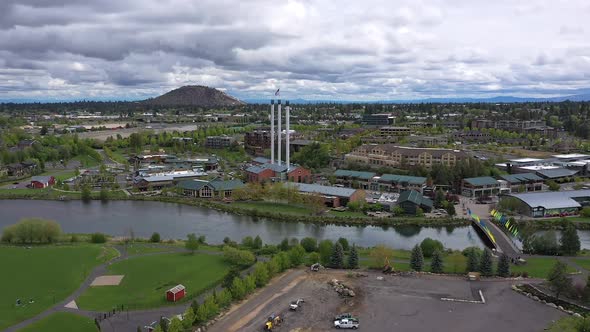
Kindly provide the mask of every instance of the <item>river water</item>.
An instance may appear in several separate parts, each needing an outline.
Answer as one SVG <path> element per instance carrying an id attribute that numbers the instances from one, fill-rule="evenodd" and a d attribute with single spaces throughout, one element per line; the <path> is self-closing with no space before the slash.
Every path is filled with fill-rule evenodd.
<path id="1" fill-rule="evenodd" d="M 319 240 L 326 239 L 336 240 L 340 237 L 348 238 L 349 242 L 365 247 L 381 244 L 400 249 L 409 249 L 427 237 L 438 239 L 448 248 L 461 249 L 470 246 L 483 247 L 483 243 L 471 226 L 459 227 L 432 227 L 400 226 L 394 227 L 366 226 L 319 225 L 308 223 L 286 222 L 237 215 L 204 208 L 171 203 L 132 201 L 114 201 L 103 203 L 96 201 L 88 203 L 76 201 L 0 200 L 0 228 L 15 223 L 22 218 L 37 217 L 54 220 L 60 224 L 65 233 L 84 233 L 101 232 L 115 236 L 128 236 L 131 232 L 138 237 L 148 237 L 154 232 L 158 232 L 165 239 L 173 238 L 178 239 L 184 238 L 190 233 L 206 236 L 208 242 L 214 244 L 221 243 L 226 236 L 238 242 L 246 236 L 260 236 L 265 243 L 278 243 L 286 237 L 293 238 L 313 237 Z"/>

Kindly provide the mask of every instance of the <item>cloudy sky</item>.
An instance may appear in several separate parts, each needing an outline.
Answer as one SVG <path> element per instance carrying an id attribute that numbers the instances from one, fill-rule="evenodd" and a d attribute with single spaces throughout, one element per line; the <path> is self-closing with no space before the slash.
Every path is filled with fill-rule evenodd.
<path id="1" fill-rule="evenodd" d="M 557 95 L 575 93 L 590 86 L 590 1 L 586 0 L 331 0 L 7 0 L 0 0 L 0 99 L 137 99 L 155 95 L 183 85 L 196 84 L 219 88 L 241 98 L 267 98 L 278 88 L 289 98 L 361 100 L 408 99 L 429 97 L 514 95 L 519 96 Z"/>

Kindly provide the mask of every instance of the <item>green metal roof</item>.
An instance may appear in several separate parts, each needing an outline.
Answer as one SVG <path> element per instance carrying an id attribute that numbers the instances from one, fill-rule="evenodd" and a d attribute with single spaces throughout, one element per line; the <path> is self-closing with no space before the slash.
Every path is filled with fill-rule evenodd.
<path id="1" fill-rule="evenodd" d="M 398 199 L 398 203 L 400 203 L 408 201 L 413 203 L 417 205 L 423 205 L 427 206 L 431 208 L 433 207 L 433 201 L 428 198 L 424 197 L 423 195 L 418 192 L 414 190 L 406 190 L 408 191 L 403 191 L 400 195 Z"/>
<path id="2" fill-rule="evenodd" d="M 238 189 L 244 187 L 244 183 L 241 180 L 235 179 L 231 180 L 214 180 L 209 183 L 214 187 L 215 191 L 231 190 Z"/>
<path id="3" fill-rule="evenodd" d="M 209 183 L 208 181 L 200 180 L 185 180 L 187 181 L 182 181 L 177 184 L 177 188 L 178 187 L 182 189 L 193 190 L 199 190 Z"/>
<path id="4" fill-rule="evenodd" d="M 370 172 L 346 170 L 338 169 L 334 174 L 335 176 L 340 177 L 348 177 L 361 179 L 365 179 L 367 180 L 372 178 L 377 174 L 373 172 Z"/>
<path id="5" fill-rule="evenodd" d="M 465 178 L 464 181 L 474 186 L 494 185 L 498 184 L 497 180 L 492 177 L 488 176 L 485 177 L 484 177 Z"/>
<path id="6" fill-rule="evenodd" d="M 427 179 L 424 177 L 409 176 L 403 175 L 389 174 L 385 174 L 380 177 L 381 182 L 382 181 L 389 182 L 401 183 L 405 182 L 411 184 L 415 184 L 420 185 L 425 183 Z"/>
<path id="7" fill-rule="evenodd" d="M 511 183 L 525 183 L 531 181 L 543 181 L 543 179 L 535 174 L 533 173 L 520 173 L 518 174 L 500 175 L 499 177 L 502 179 Z"/>

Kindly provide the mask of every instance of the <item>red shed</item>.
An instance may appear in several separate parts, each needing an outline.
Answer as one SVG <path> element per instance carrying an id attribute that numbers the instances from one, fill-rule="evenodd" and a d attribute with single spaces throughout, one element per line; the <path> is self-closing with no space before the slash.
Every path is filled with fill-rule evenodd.
<path id="1" fill-rule="evenodd" d="M 184 286 L 180 284 L 170 289 L 166 292 L 166 295 L 167 301 L 174 302 L 175 302 L 181 299 L 185 296 L 185 286 Z"/>
<path id="2" fill-rule="evenodd" d="M 31 182 L 30 186 L 33 188 L 37 188 L 40 189 L 45 188 L 51 186 L 55 184 L 55 178 L 52 176 L 34 176 L 31 178 Z"/>

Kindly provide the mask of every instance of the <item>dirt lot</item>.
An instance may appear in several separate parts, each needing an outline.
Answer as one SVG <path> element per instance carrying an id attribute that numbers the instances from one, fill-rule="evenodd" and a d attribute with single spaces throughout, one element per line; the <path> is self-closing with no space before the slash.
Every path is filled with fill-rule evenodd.
<path id="1" fill-rule="evenodd" d="M 486 332 L 507 331 L 532 332 L 542 331 L 550 321 L 561 318 L 564 314 L 518 294 L 510 290 L 510 282 L 494 281 L 468 282 L 460 278 L 431 276 L 386 276 L 381 280 L 382 274 L 370 271 L 366 277 L 349 278 L 343 271 L 325 271 L 317 273 L 299 270 L 282 277 L 225 316 L 208 331 L 261 331 L 266 320 L 271 314 L 282 314 L 285 322 L 274 331 L 292 331 L 305 332 L 334 330 L 332 320 L 337 313 L 350 312 L 360 319 L 360 330 L 371 331 L 423 331 Z M 326 283 L 334 277 L 353 287 L 357 295 L 353 298 L 342 298 Z M 481 304 L 442 301 L 441 297 L 469 300 L 480 300 L 478 290 L 483 292 L 487 303 Z M 298 298 L 304 298 L 305 302 L 299 311 L 288 311 L 289 302 Z"/>

